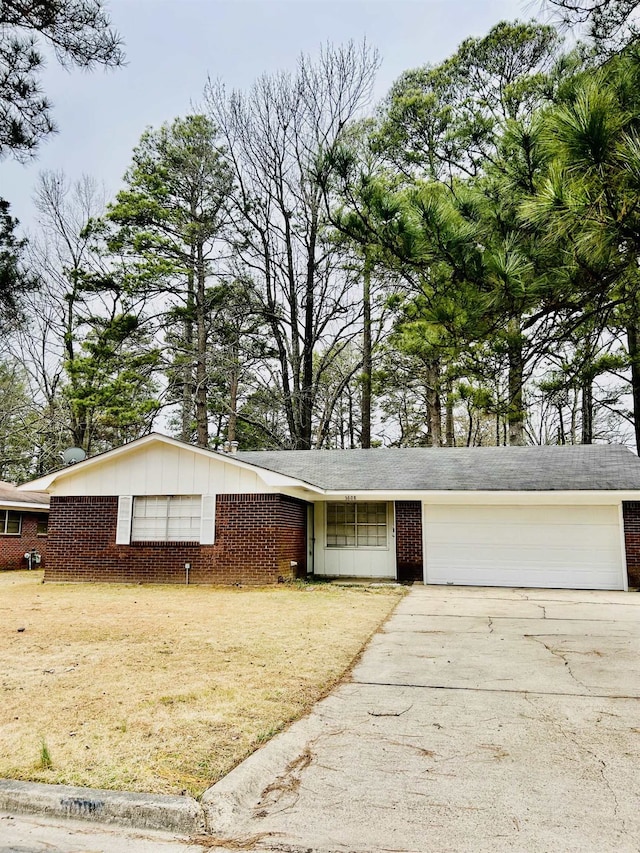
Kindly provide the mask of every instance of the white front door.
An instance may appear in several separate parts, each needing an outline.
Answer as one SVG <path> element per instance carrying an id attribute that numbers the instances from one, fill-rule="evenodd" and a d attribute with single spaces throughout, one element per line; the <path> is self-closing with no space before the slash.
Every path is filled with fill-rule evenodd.
<path id="1" fill-rule="evenodd" d="M 423 525 L 426 583 L 541 588 L 624 589 L 625 584 L 618 506 L 505 506 L 437 505 L 423 504 Z"/>

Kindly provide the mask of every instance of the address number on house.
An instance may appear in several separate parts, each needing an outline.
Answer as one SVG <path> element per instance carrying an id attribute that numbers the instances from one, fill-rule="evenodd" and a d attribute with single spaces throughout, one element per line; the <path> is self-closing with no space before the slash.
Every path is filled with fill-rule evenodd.
<path id="1" fill-rule="evenodd" d="M 357 498 L 357 496 L 353 495 L 346 495 L 344 498 L 345 501 L 350 502 L 356 502 Z"/>

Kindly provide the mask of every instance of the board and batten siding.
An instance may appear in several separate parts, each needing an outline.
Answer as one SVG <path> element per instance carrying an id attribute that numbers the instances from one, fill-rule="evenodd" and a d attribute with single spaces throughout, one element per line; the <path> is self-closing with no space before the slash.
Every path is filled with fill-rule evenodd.
<path id="1" fill-rule="evenodd" d="M 272 493 L 278 490 L 266 485 L 257 473 L 220 459 L 195 453 L 190 448 L 180 448 L 163 444 L 144 446 L 129 454 L 107 460 L 104 465 L 96 465 L 56 481 L 51 493 L 57 496 L 95 495 L 100 496 L 139 495 L 166 495 L 251 494 Z"/>

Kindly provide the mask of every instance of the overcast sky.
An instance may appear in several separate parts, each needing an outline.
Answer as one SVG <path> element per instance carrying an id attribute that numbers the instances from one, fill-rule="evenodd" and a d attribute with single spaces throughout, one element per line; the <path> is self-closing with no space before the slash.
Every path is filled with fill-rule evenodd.
<path id="1" fill-rule="evenodd" d="M 42 144 L 36 160 L 25 166 L 8 159 L 0 163 L 0 196 L 10 200 L 13 212 L 28 230 L 33 224 L 32 194 L 39 170 L 62 169 L 73 180 L 86 173 L 103 182 L 112 196 L 120 186 L 133 149 L 146 127 L 154 127 L 188 113 L 200 101 L 207 76 L 222 79 L 229 88 L 247 88 L 261 73 L 293 68 L 300 52 L 315 54 L 322 42 L 340 43 L 365 38 L 381 52 L 382 64 L 376 83 L 376 99 L 382 98 L 396 78 L 406 69 L 444 60 L 466 36 L 481 36 L 500 20 L 530 19 L 538 7 L 532 0 L 320 0 L 112 0 L 109 4 L 114 24 L 125 40 L 128 65 L 116 71 L 66 72 L 51 60 L 43 76 L 44 89 L 52 102 L 59 133 Z"/>

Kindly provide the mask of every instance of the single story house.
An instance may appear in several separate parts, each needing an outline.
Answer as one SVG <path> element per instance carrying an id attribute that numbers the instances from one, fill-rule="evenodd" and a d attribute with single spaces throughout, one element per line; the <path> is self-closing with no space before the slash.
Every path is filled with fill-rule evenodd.
<path id="1" fill-rule="evenodd" d="M 28 564 L 24 554 L 36 551 L 40 556 L 42 566 L 46 550 L 49 503 L 49 495 L 41 492 L 26 492 L 7 482 L 0 481 L 0 570 L 28 568 Z"/>
<path id="2" fill-rule="evenodd" d="M 196 447 L 159 434 L 152 434 L 19 487 L 23 490 L 47 491 L 51 497 L 46 580 L 250 584 L 265 584 L 304 576 L 392 578 L 426 583 L 551 588 L 620 589 L 640 585 L 640 458 L 622 446 L 577 446 L 245 452 L 226 454 Z"/>

